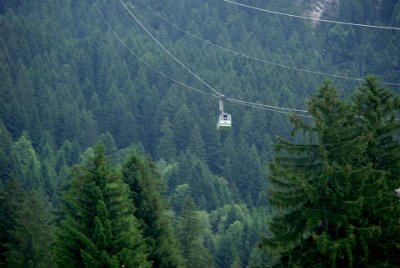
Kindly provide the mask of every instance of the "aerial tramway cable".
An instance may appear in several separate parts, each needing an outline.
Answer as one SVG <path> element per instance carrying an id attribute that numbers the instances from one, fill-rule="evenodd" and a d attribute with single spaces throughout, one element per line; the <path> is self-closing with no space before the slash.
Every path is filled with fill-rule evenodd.
<path id="1" fill-rule="evenodd" d="M 144 60 L 127 45 L 122 39 L 113 29 L 113 28 L 97 7 L 95 0 L 92 1 L 97 12 L 113 34 L 122 45 L 133 55 L 141 62 L 154 71 L 173 82 L 178 84 L 184 87 L 195 91 L 199 93 L 220 99 L 221 96 L 209 93 L 193 87 L 186 84 L 167 75 Z M 237 104 L 251 107 L 269 111 L 284 114 L 292 114 L 286 111 L 284 110 L 295 111 L 296 109 L 287 108 L 267 105 L 266 104 L 262 104 L 244 101 L 232 98 L 225 98 L 229 101 Z M 304 117 L 311 117 L 302 114 L 298 114 L 299 116 Z"/>
<path id="2" fill-rule="evenodd" d="M 97 12 L 103 20 L 113 34 L 123 46 L 141 62 L 146 65 L 146 66 L 159 74 L 175 83 L 176 83 L 184 87 L 198 92 L 205 95 L 211 96 L 216 98 L 220 98 L 217 95 L 202 91 L 202 90 L 195 88 L 175 79 L 167 75 L 144 60 L 129 47 L 120 37 L 113 29 L 109 23 L 100 11 L 97 6 L 95 2 L 96 1 L 93 1 L 95 8 Z"/>
<path id="3" fill-rule="evenodd" d="M 129 13 L 139 25 L 157 44 L 159 46 L 172 58 L 178 63 L 191 74 L 206 86 L 220 96 L 224 96 L 222 94 L 216 90 L 193 72 L 184 64 L 170 52 L 152 35 L 140 21 L 126 5 L 122 0 L 120 0 L 120 1 L 127 10 Z"/>
<path id="4" fill-rule="evenodd" d="M 392 30 L 400 30 L 400 27 L 388 26 L 371 25 L 358 23 L 347 22 L 331 20 L 316 18 L 304 16 L 290 14 L 271 10 L 261 8 L 241 3 L 230 0 L 222 0 L 228 3 L 236 5 L 255 10 L 266 12 L 272 14 L 284 16 L 297 18 L 299 19 L 317 21 L 328 23 L 344 25 L 355 26 L 362 27 L 379 29 Z"/>
<path id="5" fill-rule="evenodd" d="M 145 61 L 130 48 L 120 37 L 113 29 L 107 20 L 100 11 L 97 6 L 95 1 L 93 0 L 92 1 L 97 12 L 109 28 L 112 33 L 128 50 L 132 54 L 141 62 L 154 71 L 173 82 L 178 84 L 184 87 L 209 96 L 220 99 L 223 98 L 234 103 L 259 109 L 266 110 L 278 113 L 287 115 L 291 114 L 295 114 L 298 116 L 306 118 L 313 118 L 312 116 L 298 113 L 308 113 L 308 111 L 304 110 L 288 108 L 257 103 L 245 101 L 237 99 L 231 98 L 227 98 L 214 89 L 214 90 L 218 95 L 213 94 L 205 92 L 201 90 L 188 85 L 167 75 L 150 64 Z M 164 48 L 164 50 L 168 52 L 164 46 L 153 36 L 151 34 L 140 22 L 135 16 L 137 22 L 145 29 L 148 34 L 150 34 L 155 41 Z M 189 69 L 181 63 L 185 68 L 187 70 L 204 84 L 209 85 L 205 82 Z M 177 58 L 172 55 L 173 54 L 167 53 L 171 56 L 179 62 L 180 62 Z M 127 6 L 121 0 L 125 7 Z M 396 119 L 398 122 L 400 119 Z M 211 86 L 207 86 L 211 88 Z"/>
<path id="6" fill-rule="evenodd" d="M 193 72 L 185 65 L 171 53 L 160 43 L 158 39 L 154 37 L 133 13 L 126 5 L 122 0 L 120 0 L 120 1 L 128 12 L 148 35 L 165 51 L 176 61 L 201 82 L 209 88 L 211 89 L 219 95 L 219 97 L 223 97 L 224 95 L 219 92 L 212 87 L 202 79 Z M 281 107 L 274 106 L 245 101 L 232 98 L 225 98 L 229 101 L 234 102 L 238 104 L 245 105 L 253 107 L 259 107 L 264 109 L 267 110 L 278 112 L 278 110 L 287 111 L 300 112 L 307 113 L 307 111 Z"/>
<path id="7" fill-rule="evenodd" d="M 238 56 L 263 63 L 292 70 L 297 71 L 318 75 L 335 78 L 336 79 L 341 79 L 360 82 L 364 80 L 363 78 L 347 76 L 329 73 L 317 71 L 312 70 L 288 65 L 275 62 L 248 55 L 228 48 L 217 44 L 203 38 L 190 32 L 171 22 L 158 13 L 158 12 L 140 0 L 137 1 L 150 10 L 151 12 L 170 25 L 188 35 L 209 45 Z M 385 81 L 380 81 L 381 84 L 391 86 L 400 86 L 400 83 L 389 82 Z M 126 8 L 129 9 L 129 7 Z"/>

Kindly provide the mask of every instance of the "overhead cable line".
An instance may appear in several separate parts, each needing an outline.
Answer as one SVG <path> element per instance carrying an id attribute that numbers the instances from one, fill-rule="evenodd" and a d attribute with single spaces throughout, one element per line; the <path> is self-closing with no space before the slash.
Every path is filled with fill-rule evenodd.
<path id="1" fill-rule="evenodd" d="M 157 42 L 157 44 L 161 47 L 175 60 L 179 63 L 188 71 L 197 78 L 204 84 L 215 92 L 220 96 L 224 96 L 224 95 L 215 90 L 215 89 L 205 82 L 187 67 L 182 63 L 173 55 L 155 38 L 143 25 L 139 20 L 126 5 L 122 0 L 119 0 L 133 17 L 138 24 L 151 36 L 153 40 Z M 307 113 L 307 111 L 303 110 L 299 110 L 290 108 L 286 108 L 268 105 L 249 102 L 231 98 L 226 98 L 231 101 L 235 101 L 238 103 L 260 107 L 264 107 L 271 109 L 276 109 L 290 111 L 300 112 Z"/>
<path id="2" fill-rule="evenodd" d="M 303 16 L 290 14 L 271 10 L 261 8 L 229 0 L 222 0 L 228 3 L 244 7 L 251 9 L 265 12 L 277 15 L 279 15 L 301 19 L 317 21 L 328 23 L 354 26 L 379 29 L 394 30 L 400 30 L 400 27 L 372 25 L 364 24 L 347 22 L 330 20 Z"/>
<path id="3" fill-rule="evenodd" d="M 257 103 L 245 101 L 237 99 L 231 98 L 225 98 L 229 101 L 232 101 L 238 103 L 260 107 L 264 107 L 272 109 L 282 110 L 296 112 L 304 113 L 308 113 L 308 111 L 304 110 L 288 108 L 284 108 L 276 106 L 268 105 Z"/>
<path id="4" fill-rule="evenodd" d="M 127 10 L 129 13 L 139 25 L 157 44 L 158 45 L 172 58 L 178 63 L 191 74 L 207 87 L 213 91 L 219 96 L 223 96 L 223 95 L 207 83 L 197 75 L 193 72 L 184 64 L 162 45 L 158 40 L 158 39 L 153 36 L 140 21 L 126 5 L 122 0 L 120 0 L 120 1 Z"/>
<path id="5" fill-rule="evenodd" d="M 196 91 L 202 94 L 211 96 L 216 98 L 220 98 L 217 95 L 202 91 L 202 90 L 195 88 L 175 79 L 167 75 L 150 64 L 144 60 L 129 47 L 113 29 L 112 27 L 100 11 L 97 6 L 94 0 L 93 2 L 96 10 L 105 23 L 116 38 L 121 42 L 124 47 L 140 61 L 148 67 L 162 76 L 172 81 L 173 82 L 178 84 L 189 89 Z"/>
<path id="6" fill-rule="evenodd" d="M 226 100 L 240 105 L 247 106 L 254 108 L 260 109 L 262 110 L 266 110 L 274 112 L 288 115 L 293 114 L 295 114 L 300 117 L 313 118 L 313 117 L 308 115 L 296 113 L 297 112 L 290 112 L 283 110 L 278 110 L 270 108 L 268 108 L 269 106 L 257 104 L 258 103 L 247 102 L 230 98 L 226 98 Z M 282 109 L 281 107 L 277 107 L 278 109 Z M 293 110 L 295 109 L 290 109 Z"/>
<path id="7" fill-rule="evenodd" d="M 270 61 L 252 56 L 227 48 L 212 42 L 190 32 L 171 22 L 158 13 L 158 12 L 140 0 L 138 0 L 140 3 L 150 10 L 161 19 L 170 25 L 190 36 L 203 42 L 209 45 L 225 51 L 235 55 L 249 59 L 267 64 L 276 66 L 292 70 L 297 71 L 318 75 L 330 77 L 338 79 L 342 79 L 360 82 L 364 80 L 363 78 L 353 77 L 322 72 L 301 68 Z M 400 86 L 400 83 L 389 82 L 381 81 L 380 83 L 384 85 Z"/>
<path id="8" fill-rule="evenodd" d="M 198 92 L 202 94 L 210 96 L 216 98 L 220 98 L 220 96 L 206 92 L 188 85 L 167 75 L 150 64 L 144 60 L 130 48 L 114 30 L 107 20 L 103 15 L 98 8 L 96 3 L 93 1 L 95 8 L 97 12 L 113 34 L 122 45 L 132 54 L 140 61 L 148 67 L 159 74 L 175 83 L 187 88 Z M 256 103 L 249 102 L 231 98 L 227 98 L 227 100 L 235 103 L 241 105 L 249 106 L 255 108 L 266 110 L 283 114 L 290 114 L 289 112 L 281 111 L 284 110 L 293 111 L 297 111 L 296 109 L 286 108 Z M 298 116 L 304 116 L 303 114 Z M 303 110 L 298 110 L 299 112 Z M 304 117 L 309 117 L 308 115 Z"/>
<path id="9" fill-rule="evenodd" d="M 93 1 L 95 8 L 97 12 L 113 34 L 124 47 L 139 60 L 148 67 L 164 77 L 182 86 L 187 88 L 209 96 L 220 99 L 220 95 L 211 94 L 190 86 L 167 75 L 162 72 L 145 61 L 131 49 L 113 29 L 113 28 L 97 7 L 97 4 Z M 231 98 L 227 98 L 227 100 L 237 104 L 270 111 L 287 115 L 292 114 L 287 111 L 296 111 L 296 109 L 286 108 L 256 103 L 249 102 Z M 299 116 L 306 117 L 311 117 L 304 115 L 298 114 Z M 300 111 L 302 110 L 297 110 Z"/>

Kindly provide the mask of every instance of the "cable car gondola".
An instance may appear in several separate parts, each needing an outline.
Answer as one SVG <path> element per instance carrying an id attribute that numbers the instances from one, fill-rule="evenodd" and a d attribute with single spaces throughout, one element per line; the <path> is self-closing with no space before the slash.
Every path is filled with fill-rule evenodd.
<path id="1" fill-rule="evenodd" d="M 227 113 L 224 112 L 223 105 L 223 100 L 225 97 L 226 96 L 221 96 L 221 97 L 219 100 L 219 108 L 220 114 L 218 119 L 217 128 L 219 130 L 221 130 L 230 129 L 232 124 L 231 115 Z"/>

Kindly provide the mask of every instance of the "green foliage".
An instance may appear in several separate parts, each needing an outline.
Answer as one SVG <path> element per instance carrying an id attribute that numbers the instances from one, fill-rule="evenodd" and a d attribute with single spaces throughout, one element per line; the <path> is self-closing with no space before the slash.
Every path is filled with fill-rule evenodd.
<path id="1" fill-rule="evenodd" d="M 63 205 L 63 214 L 57 234 L 55 255 L 58 265 L 64 267 L 73 267 L 77 266 L 92 267 L 104 266 L 113 267 L 123 265 L 127 267 L 151 267 L 147 259 L 146 247 L 139 229 L 139 225 L 133 214 L 134 210 L 129 195 L 128 187 L 122 181 L 118 174 L 109 167 L 104 154 L 104 147 L 100 144 L 95 147 L 93 154 L 86 166 L 76 167 L 69 189 L 65 195 Z"/>
<path id="2" fill-rule="evenodd" d="M 26 199 L 26 193 L 16 179 L 10 178 L 2 188 L 0 194 L 0 259 L 0 265 L 2 266 L 6 264 L 5 257 L 5 252 L 8 250 L 7 245 L 13 244 L 17 243 L 16 237 L 12 235 L 13 228 L 17 225 L 17 212 L 21 205 Z"/>
<path id="3" fill-rule="evenodd" d="M 216 266 L 231 267 L 248 265 L 251 250 L 255 265 L 266 262 L 253 248 L 260 233 L 266 233 L 262 225 L 270 208 L 264 206 L 267 193 L 261 193 L 269 184 L 264 179 L 264 163 L 271 160 L 275 153 L 272 148 L 276 134 L 293 143 L 302 141 L 300 135 L 290 139 L 290 124 L 285 115 L 226 102 L 226 110 L 233 115 L 233 129 L 227 133 L 219 133 L 215 128 L 218 104 L 216 99 L 189 89 L 169 79 L 164 75 L 209 93 L 213 93 L 167 56 L 138 26 L 120 3 L 101 0 L 94 1 L 112 28 L 106 26 L 91 1 L 5 1 L 0 1 L 0 181 L 4 182 L 14 176 L 24 188 L 46 194 L 58 210 L 60 191 L 70 182 L 72 166 L 82 160 L 81 168 L 92 165 L 93 146 L 99 138 L 105 145 L 105 155 L 118 167 L 122 165 L 131 144 L 140 144 L 141 151 L 166 161 L 164 178 L 174 211 L 155 209 L 155 215 L 179 215 L 184 198 L 191 197 L 201 212 L 203 246 L 209 251 Z M 240 8 L 222 1 L 167 1 L 126 1 L 140 20 L 161 43 L 203 80 L 228 97 L 285 107 L 304 109 L 304 101 L 321 82 L 322 76 L 267 64 L 238 56 L 205 43 L 177 29 L 158 16 L 210 42 L 257 58 L 290 66 L 352 77 L 361 77 L 373 72 L 386 81 L 399 82 L 400 58 L 400 32 L 321 23 L 314 24 L 280 16 L 267 16 L 262 12 Z M 366 184 L 349 196 L 329 193 L 326 201 L 349 200 L 348 209 L 358 215 L 369 214 L 368 220 L 378 226 L 381 221 L 389 223 L 381 232 L 387 241 L 385 247 L 394 247 L 390 240 L 392 218 L 380 216 L 396 210 L 389 189 L 398 187 L 396 128 L 391 120 L 393 113 L 379 112 L 386 120 L 376 121 L 371 103 L 379 102 L 382 107 L 394 105 L 387 94 L 376 86 L 375 94 L 364 90 L 357 98 L 362 105 L 342 108 L 369 119 L 367 125 L 359 117 L 354 125 L 348 117 L 348 133 L 335 132 L 346 122 L 337 122 L 325 136 L 327 143 L 344 142 L 336 151 L 329 148 L 328 159 L 335 159 L 335 163 L 324 162 L 318 151 L 313 152 L 320 160 L 295 169 L 304 169 L 309 166 L 314 171 L 324 167 L 334 172 L 320 181 L 330 181 L 331 177 L 337 178 L 338 185 L 345 188 L 364 173 Z M 94 236 L 100 245 L 109 244 L 110 208 L 104 190 L 85 185 L 80 191 L 99 201 L 90 208 L 99 214 L 86 225 L 79 222 L 64 227 L 78 241 L 86 241 L 88 249 L 76 253 L 89 265 L 96 266 L 100 259 L 112 266 L 117 266 L 121 259 L 129 260 L 129 249 L 117 256 L 98 253 L 96 258 L 91 255 L 96 250 L 90 241 Z M 400 25 L 400 3 L 393 1 L 353 0 L 327 6 L 322 18 L 387 26 Z M 316 1 L 254 1 L 254 5 L 293 14 L 305 14 Z M 353 90 L 356 82 L 334 78 L 344 96 Z M 158 199 L 165 203 L 163 193 L 143 200 L 157 208 Z M 355 199 L 356 194 L 381 201 L 377 204 Z M 165 75 L 156 72 L 132 55 L 132 51 Z M 367 253 L 371 256 L 380 255 L 380 243 Z M 227 209 L 243 203 L 247 204 L 248 214 L 239 209 Z M 81 235 L 87 226 L 92 231 L 90 239 Z M 357 165 L 363 161 L 371 163 L 371 167 L 361 169 Z M 308 136 L 311 145 L 317 142 L 315 133 Z M 6 227 L 11 230 L 16 223 L 13 217 Z M 148 220 L 147 229 L 160 230 Z M 357 139 L 359 132 L 364 132 L 367 140 Z M 349 168 L 339 168 L 346 161 L 352 162 Z M 302 152 L 296 164 L 308 157 Z M 149 182 L 150 192 L 160 190 Z M 126 47 L 118 41 L 113 31 L 125 42 Z M 302 188 L 298 193 L 298 201 L 305 194 Z M 367 151 L 368 158 L 355 156 Z M 376 244 L 367 239 L 368 249 Z M 282 141 L 282 148 L 289 150 L 289 145 Z M 128 191 L 122 185 L 114 191 Z M 394 252 L 384 252 L 388 260 Z M 360 147 L 349 152 L 347 146 Z M 362 202 L 362 210 L 355 208 Z M 211 227 L 206 224 L 208 216 Z"/>
<path id="4" fill-rule="evenodd" d="M 380 177 L 371 176 L 366 182 L 368 186 L 363 194 L 368 202 L 365 202 L 363 216 L 368 224 L 368 228 L 360 229 L 360 241 L 367 250 L 366 255 L 370 264 L 378 266 L 385 264 L 396 265 L 397 259 L 395 256 L 399 254 L 399 248 L 400 236 L 398 231 L 400 227 L 399 221 L 400 211 L 398 210 L 399 202 L 393 192 L 400 184 L 399 174 L 400 162 L 400 147 L 398 137 L 400 126 L 396 118 L 396 113 L 400 108 L 400 99 L 384 87 L 378 87 L 378 81 L 371 75 L 355 94 L 354 99 L 356 111 L 366 120 L 363 133 L 369 133 L 368 145 L 366 153 L 371 166 Z M 368 239 L 365 235 L 371 235 L 373 239 Z M 366 230 L 370 231 L 366 234 Z"/>
<path id="5" fill-rule="evenodd" d="M 8 267 L 54 267 L 55 264 L 51 254 L 51 246 L 53 242 L 53 226 L 50 225 L 50 218 L 48 209 L 37 193 L 33 192 L 21 203 L 15 213 L 15 223 L 12 230 L 8 230 L 13 240 L 6 244 L 7 251 L 4 253 Z"/>
<path id="6" fill-rule="evenodd" d="M 190 198 L 186 198 L 182 204 L 177 224 L 177 235 L 181 250 L 185 259 L 185 267 L 213 267 L 213 263 L 211 253 L 208 249 L 204 247 L 203 240 L 203 230 L 204 226 L 201 224 L 199 214 L 193 201 Z"/>
<path id="7" fill-rule="evenodd" d="M 281 264 L 288 265 L 333 267 L 342 266 L 396 265 L 397 246 L 400 238 L 397 231 L 400 227 L 398 220 L 400 214 L 395 212 L 398 201 L 393 191 L 400 182 L 397 177 L 393 180 L 391 167 L 398 167 L 399 145 L 395 138 L 398 133 L 399 126 L 395 119 L 395 111 L 399 108 L 398 100 L 384 88 L 376 89 L 376 79 L 370 77 L 355 95 L 355 107 L 339 99 L 335 89 L 327 82 L 309 102 L 309 111 L 316 121 L 312 125 L 293 118 L 297 130 L 303 130 L 305 134 L 303 144 L 297 144 L 281 139 L 275 145 L 276 156 L 271 166 L 269 200 L 276 213 L 269 226 L 272 237 L 266 237 L 261 244 L 273 259 L 278 252 Z M 386 127 L 391 131 L 379 131 L 380 126 Z"/>
<path id="8" fill-rule="evenodd" d="M 128 184 L 132 193 L 133 202 L 136 208 L 134 215 L 138 220 L 146 243 L 150 250 L 149 260 L 151 260 L 154 267 L 182 267 L 182 262 L 181 257 L 172 232 L 172 228 L 170 219 L 167 215 L 167 207 L 165 204 L 164 190 L 161 183 L 160 176 L 156 171 L 155 164 L 148 158 L 141 156 L 134 150 L 132 150 L 127 160 L 123 166 L 122 171 L 123 180 Z"/>
<path id="9" fill-rule="evenodd" d="M 159 142 L 157 148 L 157 154 L 158 158 L 161 158 L 167 161 L 171 161 L 176 155 L 176 149 L 172 127 L 168 119 L 169 118 L 165 118 L 162 123 L 161 132 L 162 136 L 160 137 Z"/>
<path id="10" fill-rule="evenodd" d="M 42 189 L 43 185 L 41 174 L 41 164 L 35 151 L 29 138 L 25 132 L 13 145 L 13 149 L 15 156 L 15 175 L 21 182 L 24 188 L 28 190 L 33 189 Z"/>
<path id="11" fill-rule="evenodd" d="M 0 148 L 0 182 L 4 182 L 10 177 L 13 172 L 14 160 L 13 146 L 13 142 L 11 137 L 9 133 L 5 127 L 2 121 L 0 119 L 0 141 L 1 139 Z"/>

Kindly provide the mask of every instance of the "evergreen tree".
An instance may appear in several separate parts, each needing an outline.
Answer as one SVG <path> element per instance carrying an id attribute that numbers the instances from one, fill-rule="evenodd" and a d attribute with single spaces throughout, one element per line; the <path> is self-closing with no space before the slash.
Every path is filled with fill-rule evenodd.
<path id="1" fill-rule="evenodd" d="M 225 232 L 221 234 L 217 242 L 216 263 L 220 267 L 230 267 L 235 266 L 236 262 L 236 267 L 240 263 L 240 259 L 239 252 L 240 247 L 239 243 L 242 241 L 243 231 L 243 227 L 241 222 L 237 221 L 229 226 Z"/>
<path id="2" fill-rule="evenodd" d="M 376 172 L 380 174 L 379 178 L 372 177 L 366 181 L 367 186 L 363 194 L 365 201 L 362 216 L 364 221 L 369 224 L 362 229 L 358 229 L 360 241 L 366 249 L 364 254 L 365 262 L 372 266 L 393 265 L 399 264 L 398 257 L 400 253 L 399 244 L 400 246 L 400 212 L 398 208 L 399 202 L 393 190 L 398 188 L 400 184 L 400 144 L 398 137 L 400 130 L 400 124 L 396 119 L 396 113 L 400 108 L 400 97 L 396 96 L 384 87 L 379 87 L 376 78 L 369 76 L 364 83 L 355 94 L 354 98 L 355 108 L 357 112 L 365 121 L 362 135 L 369 135 L 368 144 L 366 153 L 368 161 Z M 362 236 L 365 231 L 370 229 L 369 226 L 375 227 L 373 239 L 366 239 Z"/>
<path id="3" fill-rule="evenodd" d="M 177 234 L 179 242 L 183 255 L 185 259 L 185 267 L 193 267 L 197 268 L 208 267 L 213 267 L 212 257 L 210 252 L 203 246 L 202 236 L 203 228 L 200 222 L 198 212 L 194 203 L 192 199 L 186 198 L 183 202 L 179 216 L 177 224 Z"/>
<path id="4" fill-rule="evenodd" d="M 55 255 L 58 265 L 64 267 L 122 267 L 151 267 L 147 259 L 146 247 L 142 238 L 137 221 L 133 214 L 134 208 L 129 197 L 129 189 L 109 166 L 105 157 L 104 147 L 100 144 L 94 148 L 94 155 L 86 165 L 75 168 L 69 191 L 65 195 L 63 205 L 63 213 L 57 234 Z"/>
<path id="5" fill-rule="evenodd" d="M 348 216 L 344 208 L 344 202 L 350 202 L 349 197 L 350 192 L 355 190 L 349 179 L 356 175 L 351 165 L 345 168 L 337 163 L 350 155 L 362 155 L 362 150 L 354 151 L 350 154 L 338 156 L 338 152 L 342 152 L 346 149 L 350 149 L 345 137 L 353 143 L 353 135 L 348 136 L 344 128 L 349 110 L 344 103 L 339 100 L 335 90 L 328 84 L 326 84 L 310 102 L 310 112 L 315 118 L 315 129 L 295 120 L 296 127 L 306 129 L 309 144 L 294 144 L 281 138 L 276 145 L 276 156 L 271 166 L 270 187 L 270 203 L 275 208 L 276 214 L 270 225 L 271 238 L 264 240 L 267 250 L 277 249 L 281 255 L 280 260 L 283 264 L 290 266 L 294 265 L 305 266 L 315 265 L 320 266 L 334 266 L 339 265 L 352 266 L 352 241 L 354 234 L 347 218 Z M 360 215 L 359 211 L 352 211 L 355 218 Z M 318 141 L 313 143 L 313 135 L 317 135 Z M 358 201 L 356 196 L 352 201 Z"/>
<path id="6" fill-rule="evenodd" d="M 280 262 L 286 266 L 315 266 L 328 267 L 382 265 L 396 262 L 393 257 L 398 251 L 395 245 L 399 240 L 399 231 L 398 215 L 393 214 L 396 200 L 395 196 L 387 187 L 387 173 L 373 167 L 368 151 L 373 149 L 371 135 L 368 127 L 371 122 L 347 103 L 338 99 L 335 89 L 327 83 L 309 103 L 309 110 L 315 121 L 315 125 L 309 125 L 295 118 L 293 120 L 297 129 L 301 129 L 309 142 L 304 144 L 297 144 L 281 139 L 276 144 L 276 156 L 271 167 L 270 203 L 275 209 L 276 214 L 271 221 L 270 230 L 272 237 L 264 239 L 261 245 L 274 257 L 274 248 L 278 250 Z M 376 115 L 382 109 L 393 113 L 395 106 L 391 104 L 384 109 L 381 103 L 370 99 L 363 104 L 376 105 L 373 110 L 371 106 L 369 112 Z M 378 247 L 383 254 L 378 256 Z M 370 220 L 380 214 L 379 219 Z"/>
<path id="7" fill-rule="evenodd" d="M 163 119 L 163 122 L 161 128 L 161 136 L 158 142 L 157 149 L 156 147 L 158 159 L 159 158 L 163 158 L 167 161 L 171 161 L 176 155 L 176 149 L 172 127 L 167 117 Z"/>
<path id="8" fill-rule="evenodd" d="M 24 132 L 20 138 L 14 143 L 13 150 L 15 154 L 15 174 L 16 178 L 20 181 L 22 185 L 26 190 L 39 189 L 43 189 L 43 180 L 41 176 L 41 164 L 38 157 L 26 132 Z"/>
<path id="9" fill-rule="evenodd" d="M 19 206 L 15 213 L 15 224 L 10 232 L 9 232 L 13 240 L 6 244 L 7 251 L 5 253 L 7 265 L 10 267 L 54 267 L 54 264 L 50 249 L 53 241 L 53 228 L 50 224 L 49 212 L 44 203 L 40 198 L 37 193 L 33 192 Z"/>
<path id="10" fill-rule="evenodd" d="M 57 174 L 55 169 L 56 163 L 55 157 L 55 153 L 53 148 L 52 145 L 47 142 L 46 142 L 42 149 L 43 151 L 41 159 L 41 164 L 42 168 L 41 169 L 41 175 L 43 179 L 44 189 L 43 189 L 49 198 L 54 200 L 55 197 L 57 193 L 56 194 L 57 187 L 60 185 L 57 185 Z"/>
<path id="11" fill-rule="evenodd" d="M 103 133 L 99 138 L 100 142 L 104 145 L 105 151 L 105 155 L 110 159 L 114 160 L 116 153 L 118 149 L 114 139 L 111 133 L 107 132 L 105 133 Z"/>
<path id="12" fill-rule="evenodd" d="M 176 113 L 174 117 L 172 122 L 173 122 L 174 129 L 173 129 L 175 136 L 174 135 L 176 147 L 178 152 L 185 151 L 189 144 L 189 139 L 191 131 L 193 128 L 195 121 L 191 112 L 188 107 L 184 103 Z"/>
<path id="13" fill-rule="evenodd" d="M 0 266 L 5 265 L 5 253 L 7 250 L 7 245 L 17 243 L 15 236 L 13 236 L 11 232 L 16 224 L 17 215 L 16 212 L 24 202 L 27 197 L 25 192 L 17 180 L 11 177 L 2 188 L 0 194 Z"/>
<path id="14" fill-rule="evenodd" d="M 190 152 L 195 155 L 199 158 L 202 159 L 204 159 L 205 154 L 204 147 L 204 143 L 202 139 L 200 130 L 197 124 L 195 124 L 192 130 L 188 147 L 189 152 Z"/>
<path id="15" fill-rule="evenodd" d="M 153 267 L 182 267 L 182 262 L 181 257 L 175 240 L 172 233 L 172 229 L 170 220 L 167 215 L 167 208 L 165 205 L 164 188 L 159 178 L 160 176 L 156 171 L 154 163 L 148 158 L 141 156 L 133 149 L 124 165 L 122 171 L 124 181 L 128 184 L 131 190 L 135 207 L 136 205 L 135 216 L 139 221 L 145 241 L 150 249 L 149 259 L 153 262 Z"/>
<path id="16" fill-rule="evenodd" d="M 14 167 L 13 166 L 13 161 L 15 160 L 13 150 L 13 142 L 11 137 L 9 133 L 5 127 L 3 122 L 0 118 L 0 141 L 1 139 L 0 148 L 0 184 L 4 182 L 9 178 L 12 173 Z"/>

